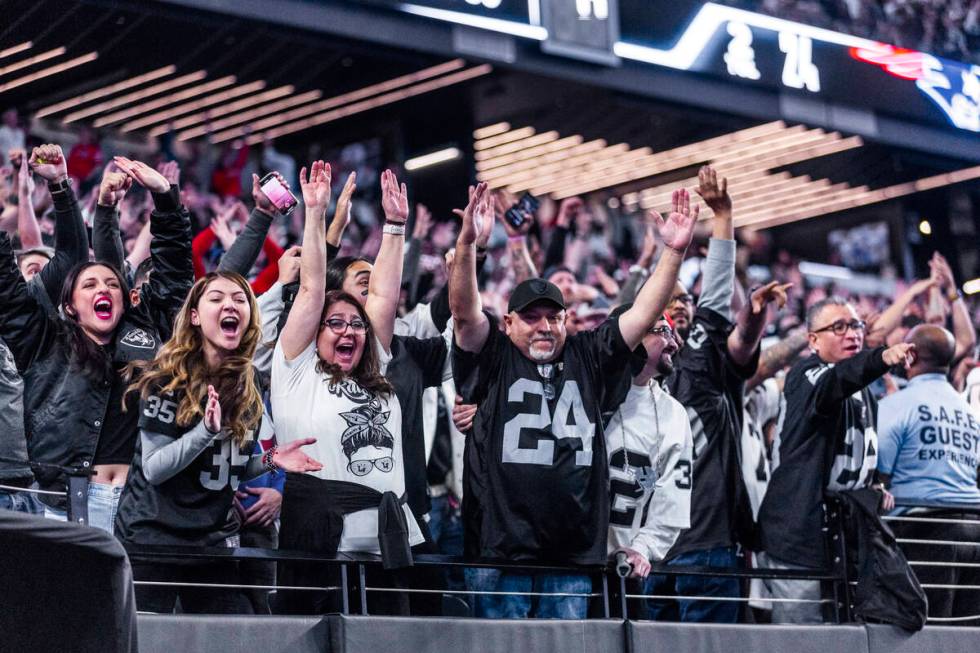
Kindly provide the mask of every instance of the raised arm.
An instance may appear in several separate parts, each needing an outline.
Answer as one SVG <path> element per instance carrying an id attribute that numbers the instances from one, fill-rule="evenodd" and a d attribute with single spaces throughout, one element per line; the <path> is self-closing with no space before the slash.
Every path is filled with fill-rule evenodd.
<path id="1" fill-rule="evenodd" d="M 733 317 L 731 308 L 735 282 L 735 264 L 736 250 L 732 214 L 732 201 L 727 192 L 727 179 L 723 178 L 719 181 L 716 172 L 709 166 L 703 166 L 699 171 L 699 186 L 697 192 L 714 213 L 712 238 L 709 242 L 708 254 L 705 262 L 701 296 L 697 306 L 710 309 L 731 321 Z"/>
<path id="2" fill-rule="evenodd" d="M 278 213 L 275 207 L 265 194 L 261 191 L 258 175 L 253 174 L 252 196 L 255 203 L 254 208 L 248 218 L 244 228 L 228 249 L 218 265 L 220 271 L 230 270 L 247 277 L 263 249 L 264 243 L 274 218 Z M 280 182 L 288 189 L 288 184 L 284 178 L 276 173 Z"/>
<path id="3" fill-rule="evenodd" d="M 534 222 L 534 213 L 525 213 L 523 223 L 517 229 L 506 220 L 506 200 L 498 193 L 494 193 L 493 198 L 495 205 L 495 216 L 502 225 L 508 237 L 508 251 L 512 268 L 515 276 L 514 282 L 516 286 L 527 279 L 539 277 L 538 272 L 532 260 L 527 245 L 527 235 Z"/>
<path id="4" fill-rule="evenodd" d="M 194 271 L 192 262 L 190 228 L 190 216 L 181 204 L 179 188 L 171 183 L 159 172 L 142 162 L 130 160 L 124 157 L 114 157 L 115 164 L 136 182 L 144 186 L 151 194 L 154 207 L 150 220 L 152 273 L 149 279 L 140 289 L 140 305 L 146 307 L 161 336 L 166 340 L 171 336 L 174 320 L 194 282 Z"/>
<path id="5" fill-rule="evenodd" d="M 570 197 L 561 201 L 546 251 L 544 266 L 546 270 L 552 266 L 564 264 L 567 239 L 572 221 L 584 206 L 584 202 L 578 197 Z"/>
<path id="6" fill-rule="evenodd" d="M 406 224 L 408 216 L 407 190 L 405 184 L 400 184 L 392 171 L 386 170 L 381 174 L 382 206 L 385 216 L 385 222 L 380 248 L 370 277 L 368 295 L 365 308 L 371 322 L 371 327 L 386 352 L 390 350 L 400 296 Z"/>
<path id="7" fill-rule="evenodd" d="M 305 219 L 303 243 L 300 260 L 300 285 L 288 317 L 280 335 L 280 340 L 286 360 L 292 360 L 299 356 L 316 337 L 319 327 L 324 302 L 325 288 L 326 255 L 325 216 L 330 199 L 330 165 L 318 160 L 311 165 L 309 178 L 307 182 L 307 170 L 305 166 L 300 170 L 300 181 L 305 209 Z"/>
<path id="8" fill-rule="evenodd" d="M 23 373 L 54 338 L 56 329 L 54 320 L 49 320 L 46 311 L 28 291 L 26 283 L 18 268 L 9 234 L 0 230 L 0 313 L 3 317 L 0 321 L 0 337 L 13 353 L 19 372 Z"/>
<path id="9" fill-rule="evenodd" d="M 432 214 L 424 204 L 417 203 L 414 223 L 412 229 L 412 234 L 405 249 L 404 260 L 403 278 L 408 287 L 407 304 L 408 310 L 414 308 L 419 299 L 418 295 L 420 276 L 419 268 L 422 251 L 422 243 L 427 237 L 431 228 L 432 220 Z"/>
<path id="10" fill-rule="evenodd" d="M 449 291 L 450 310 L 454 321 L 454 335 L 456 342 L 462 350 L 475 353 L 481 351 L 488 337 L 490 325 L 482 310 L 482 303 L 479 293 L 476 265 L 476 243 L 481 234 L 492 227 L 493 214 L 492 199 L 486 183 L 482 182 L 475 187 L 470 187 L 468 204 L 464 210 L 453 210 L 461 219 L 461 225 L 450 270 Z"/>
<path id="11" fill-rule="evenodd" d="M 940 253 L 935 252 L 930 263 L 934 276 L 938 281 L 943 293 L 951 308 L 953 333 L 955 340 L 955 351 L 952 365 L 954 366 L 963 358 L 972 351 L 977 341 L 977 335 L 972 323 L 969 311 L 961 293 L 957 288 L 952 270 L 946 259 Z"/>
<path id="12" fill-rule="evenodd" d="M 125 253 L 119 228 L 119 216 L 117 207 L 132 184 L 132 178 L 122 172 L 106 172 L 99 187 L 92 234 L 92 245 L 96 260 L 113 265 L 121 271 L 125 271 Z"/>
<path id="13" fill-rule="evenodd" d="M 885 374 L 891 366 L 903 365 L 907 368 L 910 362 L 910 352 L 914 350 L 914 345 L 909 343 L 899 343 L 888 348 L 882 347 L 867 349 L 834 365 L 826 365 L 820 374 L 810 374 L 802 382 L 814 384 L 815 388 L 814 401 L 817 412 L 824 414 L 831 414 L 838 409 L 841 401 L 866 387 L 875 380 Z"/>
<path id="14" fill-rule="evenodd" d="M 671 297 L 686 250 L 691 241 L 699 209 L 697 205 L 691 208 L 689 193 L 683 188 L 672 192 L 672 210 L 666 220 L 656 210 L 649 213 L 656 224 L 665 249 L 650 280 L 640 290 L 632 307 L 619 318 L 619 329 L 624 340 L 631 350 L 638 346 L 647 332 L 661 316 Z"/>
<path id="15" fill-rule="evenodd" d="M 35 214 L 32 197 L 35 187 L 32 172 L 29 167 L 26 154 L 21 154 L 17 183 L 18 195 L 18 232 L 22 249 L 30 249 L 43 246 L 43 242 L 39 225 Z"/>
<path id="16" fill-rule="evenodd" d="M 781 284 L 777 281 L 773 281 L 752 292 L 749 302 L 742 306 L 737 317 L 735 327 L 728 338 L 727 343 L 730 358 L 740 367 L 748 365 L 753 358 L 756 350 L 759 346 L 767 321 L 770 305 L 774 304 L 781 309 L 787 302 L 787 291 L 793 284 Z"/>
<path id="17" fill-rule="evenodd" d="M 806 348 L 808 341 L 806 328 L 802 326 L 791 331 L 781 340 L 775 344 L 765 349 L 761 353 L 757 370 L 755 374 L 746 384 L 746 390 L 752 389 L 766 380 L 774 376 L 782 369 L 788 365 Z"/>
<path id="18" fill-rule="evenodd" d="M 63 283 L 70 270 L 77 264 L 88 260 L 89 241 L 81 211 L 67 177 L 66 161 L 60 146 L 48 144 L 34 148 L 30 160 L 30 165 L 36 173 L 47 181 L 55 207 L 55 255 L 39 274 L 45 290 L 53 305 L 58 305 Z"/>
<path id="19" fill-rule="evenodd" d="M 930 278 L 917 281 L 898 297 L 893 304 L 883 311 L 865 337 L 865 344 L 869 347 L 875 347 L 884 344 L 889 333 L 899 326 L 906 309 L 920 296 L 929 291 L 936 283 L 936 278 Z"/>
<path id="20" fill-rule="evenodd" d="M 332 248 L 339 250 L 345 230 L 351 219 L 352 196 L 356 190 L 356 173 L 351 171 L 337 200 L 334 214 L 326 233 L 326 242 Z"/>

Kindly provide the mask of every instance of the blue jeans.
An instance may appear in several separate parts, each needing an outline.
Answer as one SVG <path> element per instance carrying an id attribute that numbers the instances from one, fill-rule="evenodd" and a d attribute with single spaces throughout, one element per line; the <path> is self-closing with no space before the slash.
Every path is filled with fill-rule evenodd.
<path id="1" fill-rule="evenodd" d="M 475 616 L 484 618 L 513 619 L 530 617 L 556 619 L 584 619 L 587 615 L 588 597 L 567 597 L 529 596 L 521 593 L 531 592 L 542 593 L 571 593 L 586 594 L 592 591 L 591 578 L 587 575 L 543 573 L 532 574 L 512 573 L 490 568 L 467 568 L 466 573 L 467 588 L 472 591 L 515 592 L 510 595 L 482 595 L 473 597 Z"/>
<path id="2" fill-rule="evenodd" d="M 88 487 L 88 509 L 89 525 L 100 529 L 112 534 L 114 533 L 114 521 L 122 491 L 124 486 L 95 483 L 90 483 Z M 44 514 L 46 518 L 62 521 L 67 519 L 67 513 L 44 505 Z"/>
<path id="3" fill-rule="evenodd" d="M 0 490 L 0 509 L 4 509 L 11 510 L 28 514 L 40 515 L 44 515 L 44 506 L 34 493 Z M 36 487 L 35 483 L 32 487 Z"/>
<path id="4" fill-rule="evenodd" d="M 741 604 L 736 601 L 706 601 L 649 599 L 648 603 L 648 618 L 652 620 L 704 623 L 737 623 Z M 644 593 L 650 595 L 705 596 L 732 598 L 741 597 L 740 581 L 736 578 L 696 576 L 676 576 L 650 575 L 644 583 Z M 707 566 L 721 568 L 737 568 L 738 563 L 734 547 L 720 547 L 711 549 L 687 552 L 672 559 L 666 564 L 678 566 Z"/>
<path id="5" fill-rule="evenodd" d="M 461 516 L 458 507 L 454 507 L 450 500 L 450 496 L 448 494 L 432 498 L 428 526 L 433 541 L 437 546 L 441 554 L 460 556 L 463 552 L 463 529 Z"/>

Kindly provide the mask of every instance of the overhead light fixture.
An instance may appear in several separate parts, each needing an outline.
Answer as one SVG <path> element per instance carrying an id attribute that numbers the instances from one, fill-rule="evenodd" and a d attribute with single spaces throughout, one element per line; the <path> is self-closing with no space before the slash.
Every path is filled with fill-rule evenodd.
<path id="1" fill-rule="evenodd" d="M 216 107 L 212 107 L 200 112 L 193 114 L 154 128 L 148 133 L 152 137 L 158 136 L 171 131 L 175 131 L 225 115 L 292 94 L 296 89 L 291 85 L 287 85 L 268 90 L 262 93 Z"/>
<path id="2" fill-rule="evenodd" d="M 2 76 L 59 56 L 66 52 L 66 47 L 59 47 L 4 66 L 0 66 L 0 76 Z"/>
<path id="3" fill-rule="evenodd" d="M 488 74 L 494 70 L 490 64 L 483 64 L 475 67 L 421 83 L 343 107 L 303 120 L 276 127 L 263 133 L 251 135 L 247 139 L 248 144 L 257 144 L 268 138 L 274 138 L 330 122 L 358 113 L 403 100 L 466 81 Z"/>
<path id="4" fill-rule="evenodd" d="M 104 115 L 93 122 L 94 127 L 98 128 L 122 121 L 189 98 L 230 86 L 236 82 L 236 78 L 233 74 L 206 83 L 191 87 L 179 92 L 154 100 L 136 105 L 127 109 Z"/>
<path id="5" fill-rule="evenodd" d="M 404 166 L 406 170 L 413 171 L 432 166 L 441 163 L 458 159 L 462 156 L 462 152 L 456 147 L 449 147 L 437 151 L 411 158 L 405 161 Z"/>
<path id="6" fill-rule="evenodd" d="M 474 150 L 479 151 L 484 150 L 499 145 L 513 141 L 522 139 L 534 135 L 537 131 L 532 127 L 525 127 L 481 139 L 477 139 L 474 143 Z"/>
<path id="7" fill-rule="evenodd" d="M 247 111 L 235 114 L 222 119 L 214 120 L 206 120 L 204 125 L 180 132 L 177 136 L 177 141 L 184 141 L 199 137 L 211 132 L 215 132 L 230 126 L 242 124 L 255 118 L 264 116 L 292 107 L 319 99 L 323 95 L 319 90 L 305 93 Z"/>
<path id="8" fill-rule="evenodd" d="M 353 102 L 408 85 L 465 67 L 466 62 L 461 59 L 455 59 L 448 62 L 381 82 L 304 106 L 292 109 L 248 125 L 250 130 L 255 131 L 275 127 L 284 123 L 320 113 Z M 220 142 L 243 136 L 242 128 L 212 134 L 212 142 Z"/>
<path id="9" fill-rule="evenodd" d="M 473 137 L 478 140 L 500 134 L 510 130 L 510 124 L 507 122 L 501 122 L 476 129 L 473 133 Z"/>
<path id="10" fill-rule="evenodd" d="M 97 89 L 47 107 L 42 108 L 35 113 L 35 118 L 41 118 L 84 103 L 133 87 L 148 81 L 173 74 L 176 70 L 176 66 L 171 65 Z"/>
<path id="11" fill-rule="evenodd" d="M 5 58 L 29 49 L 34 46 L 32 41 L 27 41 L 2 50 L 0 50 L 0 59 Z"/>
<path id="12" fill-rule="evenodd" d="M 65 71 L 85 64 L 93 61 L 98 58 L 98 53 L 94 51 L 55 65 L 50 67 L 10 81 L 0 85 L 0 93 L 10 90 Z"/>
<path id="13" fill-rule="evenodd" d="M 417 5 L 409 3 L 399 3 L 399 9 L 404 12 L 433 19 L 511 35 L 541 41 L 548 39 L 548 30 L 541 26 L 460 12 Z M 471 0 L 467 0 L 472 4 L 477 4 Z"/>
<path id="14" fill-rule="evenodd" d="M 972 295 L 980 292 L 980 278 L 975 278 L 964 283 L 962 287 L 964 293 L 968 295 Z"/>
<path id="15" fill-rule="evenodd" d="M 227 89 L 218 93 L 206 95 L 201 98 L 160 112 L 154 113 L 126 123 L 119 128 L 120 132 L 124 133 L 152 125 L 161 122 L 165 122 L 175 117 L 235 98 L 261 90 L 266 87 L 266 82 L 262 80 Z"/>
<path id="16" fill-rule="evenodd" d="M 932 228 L 931 223 L 927 220 L 923 220 L 919 223 L 918 227 L 921 234 L 928 236 L 932 234 Z"/>
<path id="17" fill-rule="evenodd" d="M 207 73 L 204 69 L 181 76 L 100 103 L 81 110 L 70 113 L 63 118 L 62 122 L 68 124 L 95 115 L 131 104 L 187 84 L 206 79 Z"/>

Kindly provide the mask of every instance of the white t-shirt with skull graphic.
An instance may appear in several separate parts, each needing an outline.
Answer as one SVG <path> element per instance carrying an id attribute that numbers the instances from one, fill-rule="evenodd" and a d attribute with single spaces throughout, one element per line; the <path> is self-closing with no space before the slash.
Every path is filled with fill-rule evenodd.
<path id="1" fill-rule="evenodd" d="M 365 391 L 352 379 L 336 384 L 315 370 L 318 360 L 314 341 L 301 354 L 288 362 L 280 344 L 276 345 L 272 364 L 271 401 L 279 446 L 303 438 L 315 437 L 317 442 L 304 448 L 305 452 L 323 464 L 323 469 L 311 474 L 319 478 L 357 483 L 382 492 L 390 491 L 401 497 L 405 491 L 405 483 L 401 407 L 396 396 L 378 397 Z M 378 509 L 371 508 L 346 515 L 339 551 L 378 552 Z M 409 543 L 414 546 L 425 540 L 408 505 L 402 505 L 409 527 Z M 381 372 L 385 372 L 390 357 L 379 344 Z"/>

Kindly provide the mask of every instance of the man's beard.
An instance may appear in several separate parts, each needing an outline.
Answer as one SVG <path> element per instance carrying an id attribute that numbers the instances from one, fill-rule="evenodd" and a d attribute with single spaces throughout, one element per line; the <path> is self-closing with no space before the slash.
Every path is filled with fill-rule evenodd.
<path id="1" fill-rule="evenodd" d="M 555 356 L 557 347 L 557 343 L 556 340 L 546 340 L 543 339 L 531 342 L 528 351 L 529 357 L 538 362 L 546 362 Z M 547 342 L 552 346 L 546 351 L 534 348 L 536 342 Z"/>

